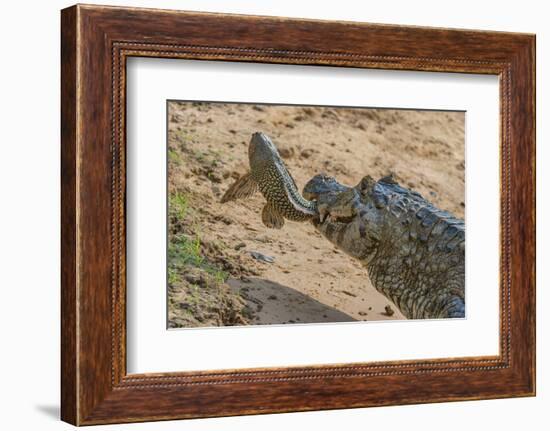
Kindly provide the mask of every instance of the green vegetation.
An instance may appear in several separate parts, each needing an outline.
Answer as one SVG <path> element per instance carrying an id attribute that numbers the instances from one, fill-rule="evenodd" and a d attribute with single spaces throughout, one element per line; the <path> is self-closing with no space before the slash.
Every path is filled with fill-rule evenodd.
<path id="1" fill-rule="evenodd" d="M 176 192 L 169 195 L 169 205 L 170 213 L 177 217 L 178 219 L 183 220 L 187 214 L 188 206 L 188 199 L 186 194 L 178 192 Z"/>
<path id="2" fill-rule="evenodd" d="M 168 267 L 168 283 L 169 285 L 173 285 L 179 282 L 180 281 L 180 277 L 179 274 L 175 268 Z"/>
<path id="3" fill-rule="evenodd" d="M 168 151 L 168 158 L 169 162 L 174 163 L 175 165 L 179 165 L 183 162 L 182 161 L 180 154 L 177 151 L 170 149 Z"/>
<path id="4" fill-rule="evenodd" d="M 201 230 L 202 222 L 205 211 L 201 206 L 201 197 L 175 181 L 170 183 L 170 190 L 168 198 L 168 261 L 167 270 L 169 323 L 170 327 L 223 326 L 245 323 L 248 318 L 244 315 L 245 301 L 236 293 L 232 292 L 226 282 L 230 275 L 225 269 L 224 250 L 229 246 L 222 241 L 203 237 Z M 182 148 L 187 142 L 180 140 L 179 147 L 169 149 L 168 156 L 169 169 L 174 168 L 178 176 L 184 173 L 179 171 L 185 162 L 193 172 L 197 171 L 214 181 L 219 181 L 215 175 L 221 162 L 219 153 L 208 150 L 201 152 L 188 148 Z"/>
<path id="5" fill-rule="evenodd" d="M 191 265 L 196 267 L 200 267 L 206 259 L 201 255 L 200 238 L 197 234 L 193 239 L 184 234 L 178 234 L 172 236 L 169 243 L 168 252 L 169 263 L 181 268 L 185 265 Z"/>
<path id="6" fill-rule="evenodd" d="M 207 273 L 208 273 L 213 277 L 215 282 L 219 284 L 223 283 L 228 279 L 229 275 L 228 273 L 222 270 L 220 270 L 214 267 L 207 267 L 203 269 L 205 269 Z"/>
<path id="7" fill-rule="evenodd" d="M 179 273 L 190 267 L 199 268 L 209 275 L 207 278 L 219 284 L 223 283 L 228 279 L 229 274 L 210 263 L 207 259 L 201 252 L 201 245 L 200 236 L 196 233 L 194 237 L 189 237 L 184 234 L 179 234 L 173 236 L 170 240 L 168 248 L 168 260 L 169 264 L 168 271 L 168 280 L 170 285 L 179 281 Z"/>
<path id="8" fill-rule="evenodd" d="M 168 254 L 168 281 L 169 285 L 173 285 L 181 281 L 181 274 L 186 272 L 193 268 L 198 268 L 207 274 L 206 281 L 206 285 L 210 281 L 219 284 L 223 283 L 227 280 L 228 275 L 225 271 L 221 270 L 207 260 L 201 249 L 201 239 L 199 229 L 195 228 L 190 232 L 180 232 L 169 235 Z M 182 223 L 190 214 L 189 198 L 184 192 L 177 191 L 169 195 L 169 215 Z"/>

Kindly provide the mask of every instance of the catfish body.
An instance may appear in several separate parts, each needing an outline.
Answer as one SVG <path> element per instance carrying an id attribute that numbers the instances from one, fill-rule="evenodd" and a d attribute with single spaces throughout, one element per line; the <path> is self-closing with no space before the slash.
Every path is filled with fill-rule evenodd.
<path id="1" fill-rule="evenodd" d="M 262 211 L 262 221 L 267 227 L 280 229 L 284 224 L 284 218 L 293 221 L 309 221 L 318 215 L 317 207 L 315 202 L 304 199 L 298 190 L 295 182 L 283 162 L 275 146 L 268 136 L 260 132 L 256 132 L 252 136 L 248 149 L 250 171 L 240 178 L 229 188 L 221 199 L 221 203 L 248 197 L 259 190 L 267 201 Z"/>

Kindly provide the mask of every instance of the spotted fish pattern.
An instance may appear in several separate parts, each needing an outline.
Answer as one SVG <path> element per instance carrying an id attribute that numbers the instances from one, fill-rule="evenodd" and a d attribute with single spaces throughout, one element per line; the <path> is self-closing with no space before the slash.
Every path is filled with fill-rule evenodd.
<path id="1" fill-rule="evenodd" d="M 268 136 L 261 132 L 257 132 L 252 135 L 248 150 L 250 171 L 237 180 L 226 192 L 221 200 L 222 203 L 239 199 L 247 198 L 259 190 L 267 201 L 262 211 L 262 221 L 267 227 L 279 229 L 283 227 L 285 219 L 299 222 L 311 220 L 318 215 L 315 202 L 304 199 L 299 192 L 295 182 L 281 158 L 276 147 Z"/>

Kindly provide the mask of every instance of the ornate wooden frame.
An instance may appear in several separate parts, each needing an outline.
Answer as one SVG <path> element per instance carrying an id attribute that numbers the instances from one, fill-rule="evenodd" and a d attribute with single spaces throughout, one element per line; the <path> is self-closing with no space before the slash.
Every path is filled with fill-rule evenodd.
<path id="1" fill-rule="evenodd" d="M 61 43 L 62 49 L 62 153 L 62 383 L 61 419 L 76 425 L 357 407 L 535 395 L 535 35 L 261 17 L 77 5 L 62 11 Z M 128 375 L 125 366 L 125 64 L 129 56 L 235 61 L 494 74 L 500 76 L 501 136 L 501 308 L 500 352 L 498 356 L 320 366 Z"/>

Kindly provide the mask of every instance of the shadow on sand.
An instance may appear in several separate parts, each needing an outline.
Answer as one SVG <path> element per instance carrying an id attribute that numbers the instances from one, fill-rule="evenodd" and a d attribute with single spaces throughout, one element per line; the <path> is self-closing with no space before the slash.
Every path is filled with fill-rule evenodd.
<path id="1" fill-rule="evenodd" d="M 250 325 L 267 324 L 312 323 L 345 322 L 357 321 L 354 318 L 332 307 L 318 301 L 292 288 L 268 280 L 257 278 L 252 278 L 247 282 L 235 279 L 229 279 L 227 283 L 235 293 L 239 293 L 246 299 L 249 307 L 254 311 L 255 316 Z"/>

